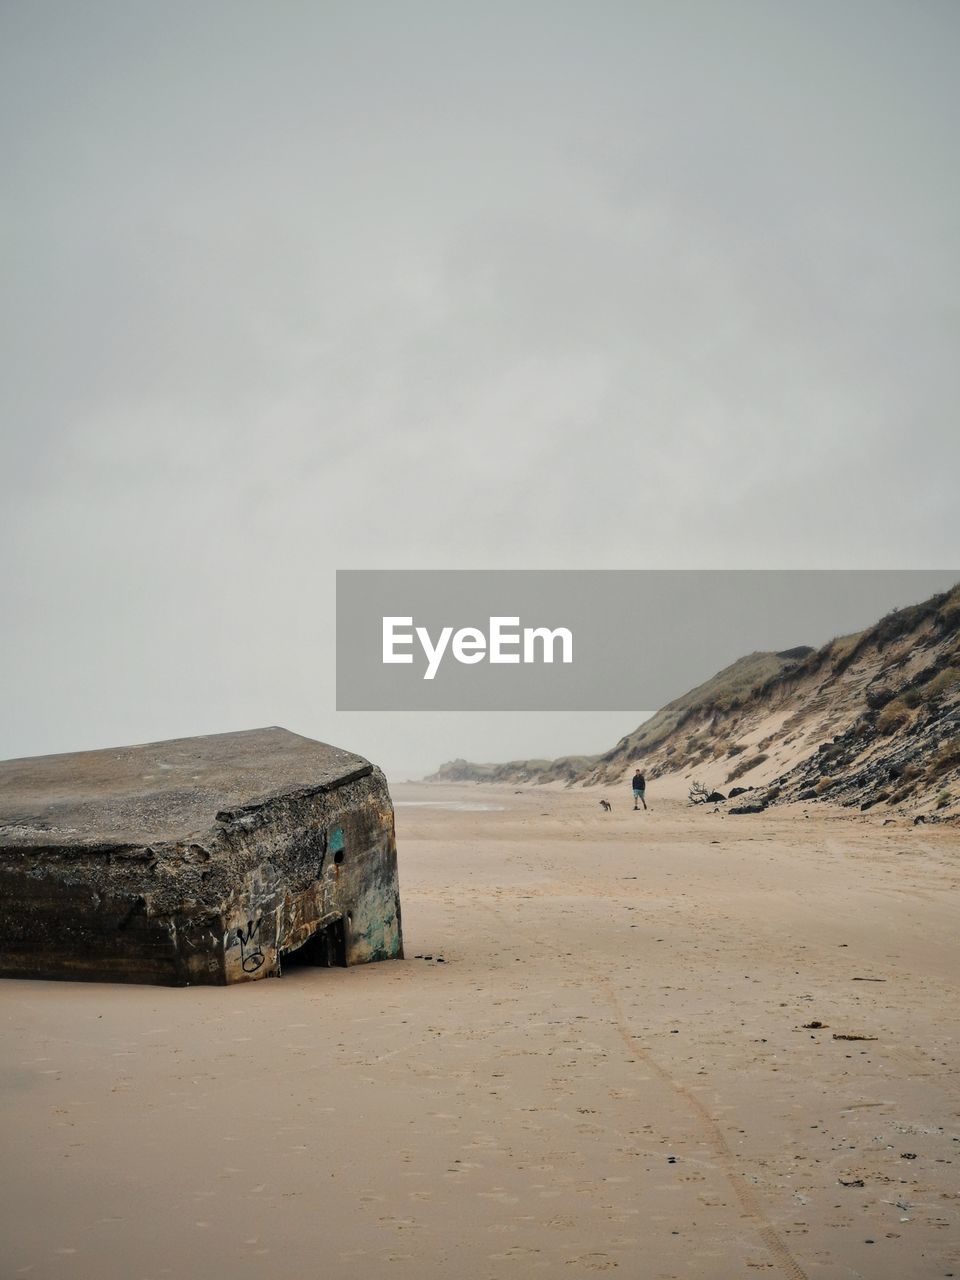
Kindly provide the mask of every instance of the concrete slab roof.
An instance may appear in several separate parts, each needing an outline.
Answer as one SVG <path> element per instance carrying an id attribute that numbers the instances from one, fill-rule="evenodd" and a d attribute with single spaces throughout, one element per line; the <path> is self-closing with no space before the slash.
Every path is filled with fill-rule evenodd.
<path id="1" fill-rule="evenodd" d="M 45 846 L 89 848 L 183 839 L 203 832 L 241 810 L 258 807 L 275 796 L 330 790 L 372 772 L 372 765 L 360 756 L 274 727 L 101 750 L 0 761 L 0 852 Z"/>

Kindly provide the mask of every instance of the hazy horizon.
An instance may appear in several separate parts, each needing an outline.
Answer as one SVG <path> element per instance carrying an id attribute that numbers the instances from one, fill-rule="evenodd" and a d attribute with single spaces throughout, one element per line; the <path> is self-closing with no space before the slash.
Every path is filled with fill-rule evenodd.
<path id="1" fill-rule="evenodd" d="M 334 711 L 333 591 L 336 568 L 910 568 L 960 563 L 956 514 L 960 180 L 955 160 L 960 9 L 940 3 L 603 3 L 345 5 L 207 0 L 193 6 L 49 2 L 0 8 L 0 152 L 3 158 L 0 580 L 4 591 L 0 756 L 23 756 L 278 723 L 361 752 L 404 777 L 458 756 L 489 760 L 601 750 L 635 727 L 641 712 L 573 719 L 345 715 Z"/>

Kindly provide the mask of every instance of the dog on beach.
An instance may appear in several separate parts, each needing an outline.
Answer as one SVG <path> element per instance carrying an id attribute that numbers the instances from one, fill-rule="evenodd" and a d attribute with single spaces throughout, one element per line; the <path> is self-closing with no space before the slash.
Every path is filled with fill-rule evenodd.
<path id="1" fill-rule="evenodd" d="M 599 803 L 604 812 L 610 812 L 612 809 L 612 805 L 605 799 L 601 799 Z"/>

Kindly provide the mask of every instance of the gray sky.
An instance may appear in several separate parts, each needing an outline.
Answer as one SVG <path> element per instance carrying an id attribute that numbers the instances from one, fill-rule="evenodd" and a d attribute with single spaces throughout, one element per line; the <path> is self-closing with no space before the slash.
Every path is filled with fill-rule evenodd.
<path id="1" fill-rule="evenodd" d="M 332 575 L 336 567 L 945 567 L 957 563 L 959 174 L 955 159 L 960 11 L 952 1 L 524 3 L 65 2 L 0 0 L 0 251 L 2 696 L 0 755 L 28 754 L 276 723 L 359 750 L 404 775 L 458 754 L 490 758 L 605 748 L 633 726 L 637 716 L 346 716 L 333 713 Z"/>

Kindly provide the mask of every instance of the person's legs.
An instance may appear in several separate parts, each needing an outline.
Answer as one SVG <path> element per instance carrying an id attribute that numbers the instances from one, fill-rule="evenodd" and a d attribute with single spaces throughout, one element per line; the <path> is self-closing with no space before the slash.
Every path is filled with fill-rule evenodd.
<path id="1" fill-rule="evenodd" d="M 641 802 L 645 811 L 648 809 L 646 804 L 644 792 L 640 792 L 640 798 Z"/>
<path id="2" fill-rule="evenodd" d="M 634 811 L 637 811 L 639 807 L 637 802 L 640 797 L 640 793 L 636 788 L 633 792 L 634 802 Z"/>

